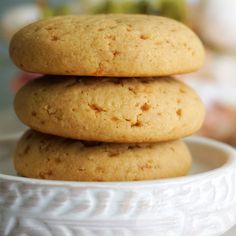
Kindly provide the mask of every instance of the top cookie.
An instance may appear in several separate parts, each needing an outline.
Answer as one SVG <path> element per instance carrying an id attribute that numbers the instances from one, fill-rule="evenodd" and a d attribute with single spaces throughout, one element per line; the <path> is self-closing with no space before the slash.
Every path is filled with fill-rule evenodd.
<path id="1" fill-rule="evenodd" d="M 200 68 L 204 60 L 204 49 L 198 37 L 189 29 L 184 25 L 171 19 L 157 16 L 116 14 L 110 14 L 108 15 L 98 15 L 64 16 L 51 18 L 34 23 L 27 26 L 15 34 L 10 45 L 10 55 L 16 65 L 26 71 L 45 74 L 76 75 L 129 77 L 134 76 L 162 76 L 186 73 L 194 71 Z"/>

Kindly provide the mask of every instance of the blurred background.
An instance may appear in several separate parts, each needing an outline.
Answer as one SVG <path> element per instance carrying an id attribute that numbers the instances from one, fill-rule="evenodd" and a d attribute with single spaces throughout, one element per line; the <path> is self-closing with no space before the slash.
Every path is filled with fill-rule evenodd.
<path id="1" fill-rule="evenodd" d="M 236 147 L 236 1 L 232 0 L 69 0 L 65 1 L 55 0 L 40 0 L 36 1 L 24 0 L 1 0 L 0 3 L 0 136 L 12 135 L 20 131 L 25 128 L 17 119 L 14 114 L 12 106 L 13 98 L 16 91 L 25 83 L 35 77 L 35 75 L 25 73 L 17 69 L 11 62 L 8 55 L 8 47 L 9 41 L 14 33 L 23 26 L 34 21 L 57 15 L 71 14 L 115 13 L 142 13 L 168 16 L 184 23 L 191 27 L 201 38 L 205 44 L 207 55 L 205 64 L 202 70 L 196 73 L 180 76 L 183 79 L 198 91 L 207 108 L 207 114 L 205 122 L 200 133 L 201 134 L 230 144 Z"/>

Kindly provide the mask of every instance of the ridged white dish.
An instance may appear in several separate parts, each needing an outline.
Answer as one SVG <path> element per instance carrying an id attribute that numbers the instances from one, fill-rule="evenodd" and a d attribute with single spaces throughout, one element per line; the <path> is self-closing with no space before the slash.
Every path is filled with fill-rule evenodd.
<path id="1" fill-rule="evenodd" d="M 16 138 L 1 139 L 0 144 L 0 236 L 107 236 L 206 236 L 221 235 L 236 223 L 236 153 L 234 149 L 221 143 L 200 137 L 189 137 L 186 141 L 193 155 L 193 168 L 189 176 L 162 180 L 131 182 L 70 182 L 29 179 L 16 176 L 13 167 L 11 157 L 16 142 Z"/>

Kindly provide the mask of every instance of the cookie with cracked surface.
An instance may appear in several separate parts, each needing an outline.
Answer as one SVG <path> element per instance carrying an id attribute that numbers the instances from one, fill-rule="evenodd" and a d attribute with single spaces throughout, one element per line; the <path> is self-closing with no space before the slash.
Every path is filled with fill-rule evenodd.
<path id="1" fill-rule="evenodd" d="M 171 19 L 158 16 L 115 14 L 110 14 L 106 15 L 61 16 L 40 21 L 29 25 L 17 32 L 11 41 L 10 48 L 10 53 L 11 57 L 17 66 L 26 71 L 34 72 L 45 74 L 104 76 L 130 77 L 135 76 L 141 77 L 148 76 L 161 76 L 185 73 L 194 71 L 202 66 L 204 59 L 204 49 L 198 37 L 188 28 L 184 25 Z"/>
<path id="2" fill-rule="evenodd" d="M 27 177 L 56 180 L 83 181 L 127 181 L 157 179 L 182 176 L 187 174 L 191 166 L 191 156 L 185 144 L 181 140 L 149 144 L 121 144 L 107 143 L 87 142 L 62 138 L 50 135 L 42 134 L 32 130 L 28 130 L 20 140 L 16 148 L 14 161 L 16 170 L 19 175 Z"/>
<path id="3" fill-rule="evenodd" d="M 33 129 L 41 132 L 74 139 L 93 141 L 128 143 L 139 142 L 154 142 L 171 140 L 192 134 L 198 130 L 203 122 L 204 114 L 204 107 L 198 95 L 189 87 L 179 80 L 172 78 L 116 78 L 76 77 L 78 78 L 60 76 L 54 77 L 45 76 L 30 82 L 26 85 L 16 94 L 15 101 L 15 110 L 17 115 L 21 121 Z"/>

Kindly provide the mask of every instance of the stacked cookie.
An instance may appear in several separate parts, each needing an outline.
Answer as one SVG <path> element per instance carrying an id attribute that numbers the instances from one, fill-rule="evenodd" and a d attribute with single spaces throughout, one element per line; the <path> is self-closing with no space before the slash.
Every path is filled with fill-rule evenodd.
<path id="1" fill-rule="evenodd" d="M 184 83 L 169 76 L 195 71 L 202 65 L 204 57 L 204 51 L 201 43 L 195 34 L 185 26 L 173 20 L 156 16 L 134 15 L 94 15 L 92 16 L 71 16 L 57 17 L 37 22 L 23 28 L 13 37 L 10 47 L 10 55 L 17 66 L 26 71 L 44 74 L 46 75 L 25 85 L 17 94 L 15 98 L 15 110 L 20 120 L 32 129 L 26 132 L 18 143 L 15 154 L 15 167 L 19 175 L 36 178 L 63 180 L 92 181 L 125 181 L 155 179 L 186 175 L 191 165 L 191 156 L 185 144 L 180 139 L 197 131 L 201 126 L 204 115 L 204 107 L 196 93 Z"/>

